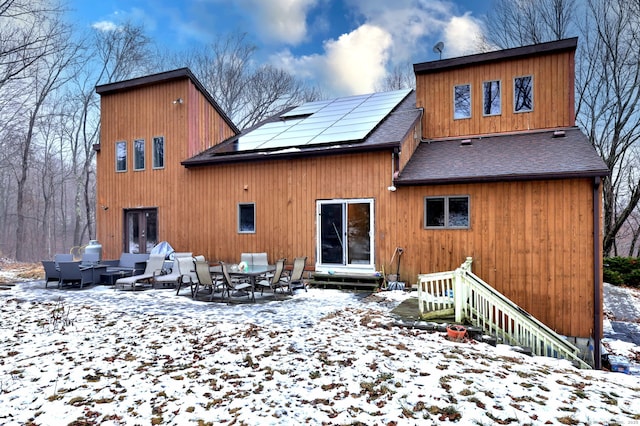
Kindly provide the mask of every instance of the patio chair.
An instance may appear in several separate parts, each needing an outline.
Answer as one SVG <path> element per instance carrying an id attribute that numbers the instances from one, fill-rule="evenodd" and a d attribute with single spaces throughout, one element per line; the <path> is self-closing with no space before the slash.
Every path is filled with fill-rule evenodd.
<path id="1" fill-rule="evenodd" d="M 181 252 L 179 253 L 173 253 L 173 265 L 170 273 L 162 275 L 161 273 L 157 273 L 154 278 L 153 283 L 154 287 L 158 284 L 164 287 L 169 286 L 173 286 L 177 285 L 180 278 L 182 274 L 178 260 L 181 258 L 187 258 L 189 262 L 193 262 L 192 252 Z"/>
<path id="2" fill-rule="evenodd" d="M 285 287 L 289 287 L 289 282 L 284 274 L 283 276 L 286 258 L 281 258 L 276 261 L 276 268 L 275 270 L 268 279 L 261 280 L 256 283 L 259 287 L 262 295 L 265 288 L 270 288 L 274 294 L 276 293 L 278 288 L 282 289 Z"/>
<path id="3" fill-rule="evenodd" d="M 60 281 L 60 273 L 56 266 L 55 261 L 51 260 L 44 260 L 41 261 L 44 268 L 45 274 L 45 288 L 47 288 L 49 282 L 53 281 L 58 282 Z"/>
<path id="4" fill-rule="evenodd" d="M 188 257 L 179 257 L 174 260 L 174 265 L 177 265 L 181 274 L 178 280 L 176 295 L 178 295 L 183 286 L 189 286 L 192 298 L 194 298 L 194 294 L 198 281 L 197 274 L 196 276 L 194 261 L 205 261 L 205 256 L 199 255 L 192 258 Z"/>
<path id="5" fill-rule="evenodd" d="M 58 263 L 60 271 L 60 276 L 58 288 L 62 288 L 66 284 L 71 285 L 75 283 L 79 283 L 81 288 L 83 288 L 85 284 L 89 284 L 93 282 L 93 272 L 91 268 L 83 268 L 80 261 L 63 261 Z"/>
<path id="6" fill-rule="evenodd" d="M 131 290 L 135 290 L 138 283 L 144 282 L 151 285 L 155 276 L 162 270 L 164 263 L 165 255 L 150 255 L 143 273 L 141 274 L 120 278 L 115 283 L 115 289 L 119 288 L 124 290 L 125 286 L 129 286 Z"/>
<path id="7" fill-rule="evenodd" d="M 307 291 L 306 285 L 303 279 L 303 276 L 306 265 L 306 261 L 307 257 L 305 256 L 303 257 L 295 257 L 293 264 L 293 268 L 288 278 L 289 288 L 290 293 L 292 293 L 294 288 L 303 288 Z"/>
<path id="8" fill-rule="evenodd" d="M 249 297 L 254 300 L 253 288 L 250 283 L 245 280 L 241 280 L 233 279 L 230 276 L 227 264 L 224 262 L 220 262 L 221 269 L 223 277 L 223 281 L 225 286 L 225 290 L 230 299 L 233 292 L 241 292 L 246 291 Z M 251 291 L 247 291 L 248 288 Z"/>
<path id="9" fill-rule="evenodd" d="M 218 278 L 213 276 L 210 271 L 208 262 L 204 260 L 196 260 L 194 262 L 195 272 L 197 277 L 197 281 L 195 285 L 195 290 L 192 291 L 192 296 L 195 300 L 201 288 L 209 289 L 209 301 L 211 301 L 216 292 L 221 292 L 221 298 L 224 299 L 224 293 L 226 289 L 223 279 L 221 282 Z"/>
<path id="10" fill-rule="evenodd" d="M 74 260 L 72 254 L 55 254 L 54 257 L 54 261 L 57 267 L 60 262 L 70 262 Z"/>

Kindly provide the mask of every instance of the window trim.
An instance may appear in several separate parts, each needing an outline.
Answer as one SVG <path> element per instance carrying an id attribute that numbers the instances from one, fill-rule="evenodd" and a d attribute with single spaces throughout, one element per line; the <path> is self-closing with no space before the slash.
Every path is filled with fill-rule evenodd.
<path id="1" fill-rule="evenodd" d="M 118 174 L 119 173 L 127 172 L 127 165 L 128 161 L 127 155 L 128 157 L 127 146 L 127 141 L 117 141 L 115 144 L 115 170 Z M 124 168 L 120 169 L 119 166 L 119 149 L 120 145 L 124 147 L 124 155 L 123 162 Z"/>
<path id="2" fill-rule="evenodd" d="M 468 119 L 472 118 L 472 83 L 465 83 L 463 84 L 458 84 L 454 85 L 453 92 L 453 120 L 461 120 Z M 457 98 L 456 93 L 458 87 L 464 87 L 468 87 L 469 101 L 468 99 L 469 107 L 468 116 L 463 116 L 457 117 L 456 114 L 457 110 L 456 99 Z"/>
<path id="3" fill-rule="evenodd" d="M 152 140 L 152 169 L 157 170 L 166 168 L 165 167 L 165 140 L 164 136 L 155 136 Z M 162 165 L 160 166 L 159 167 L 156 163 L 156 143 L 161 140 L 162 146 Z"/>
<path id="4" fill-rule="evenodd" d="M 134 156 L 133 163 L 134 161 L 133 170 L 136 171 L 141 171 L 145 170 L 146 166 L 146 143 L 145 139 L 142 138 L 133 140 L 133 152 Z M 140 157 L 137 155 L 139 154 L 138 149 L 140 145 L 142 148 L 142 156 Z M 141 158 L 141 166 L 139 168 L 138 159 Z"/>
<path id="5" fill-rule="evenodd" d="M 424 213 L 423 216 L 423 228 L 429 230 L 441 230 L 445 229 L 454 230 L 466 230 L 471 228 L 471 205 L 470 195 L 450 195 L 446 196 L 425 196 L 423 202 Z M 467 202 L 467 226 L 449 226 L 449 200 L 457 198 L 466 198 Z M 427 226 L 427 200 L 437 200 L 442 198 L 444 201 L 444 216 L 445 222 L 443 226 Z"/>
<path id="6" fill-rule="evenodd" d="M 513 79 L 513 111 L 515 114 L 533 112 L 535 103 L 534 102 L 534 78 L 533 74 L 526 74 L 528 75 L 515 76 Z M 516 80 L 519 79 L 525 78 L 528 77 L 531 79 L 531 108 L 526 110 L 516 110 L 517 92 L 517 87 Z"/>
<path id="7" fill-rule="evenodd" d="M 482 112 L 484 117 L 488 117 L 497 116 L 501 115 L 502 111 L 502 87 L 501 80 L 498 79 L 494 80 L 487 80 L 483 82 L 482 89 Z M 485 111 L 486 91 L 485 87 L 487 83 L 498 83 L 498 88 L 499 108 L 498 112 L 494 113 L 486 113 Z"/>
<path id="8" fill-rule="evenodd" d="M 244 202 L 242 203 L 238 203 L 237 212 L 237 232 L 240 234 L 256 234 L 256 202 Z M 241 227 L 242 222 L 241 221 L 241 212 L 242 208 L 247 206 L 251 206 L 253 211 L 253 221 L 252 219 L 253 228 L 250 230 L 242 230 Z"/>

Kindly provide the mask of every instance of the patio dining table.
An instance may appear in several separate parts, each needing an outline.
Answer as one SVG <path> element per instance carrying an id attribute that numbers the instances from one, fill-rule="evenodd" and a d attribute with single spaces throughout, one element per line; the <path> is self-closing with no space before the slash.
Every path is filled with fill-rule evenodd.
<path id="1" fill-rule="evenodd" d="M 257 278 L 275 270 L 275 265 L 248 265 L 246 269 L 239 270 L 236 265 L 228 265 L 229 276 L 232 277 L 247 278 L 251 286 L 251 298 L 255 303 L 255 294 L 256 280 Z M 222 275 L 222 269 L 220 265 L 210 266 L 210 274 L 218 275 Z"/>

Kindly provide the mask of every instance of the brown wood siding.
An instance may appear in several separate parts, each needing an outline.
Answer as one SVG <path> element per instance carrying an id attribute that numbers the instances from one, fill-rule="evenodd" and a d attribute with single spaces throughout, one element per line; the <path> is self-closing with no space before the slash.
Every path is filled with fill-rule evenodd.
<path id="1" fill-rule="evenodd" d="M 421 133 L 419 129 L 420 123 L 418 126 L 414 127 L 413 131 L 409 133 L 401 143 L 401 151 L 399 155 L 399 169 L 402 170 L 407 163 L 411 158 L 413 154 L 418 147 L 420 143 L 421 139 Z"/>
<path id="2" fill-rule="evenodd" d="M 438 73 L 418 74 L 416 78 L 417 107 L 424 107 L 423 124 L 424 138 L 435 138 L 454 137 L 571 126 L 575 125 L 574 116 L 574 52 L 562 52 L 554 54 L 459 68 Z M 533 112 L 515 113 L 513 109 L 513 78 L 527 75 L 533 75 Z M 497 80 L 501 81 L 501 95 L 502 103 L 501 114 L 496 116 L 482 116 L 482 88 L 484 81 Z M 454 85 L 471 84 L 472 118 L 453 120 L 453 97 Z"/>

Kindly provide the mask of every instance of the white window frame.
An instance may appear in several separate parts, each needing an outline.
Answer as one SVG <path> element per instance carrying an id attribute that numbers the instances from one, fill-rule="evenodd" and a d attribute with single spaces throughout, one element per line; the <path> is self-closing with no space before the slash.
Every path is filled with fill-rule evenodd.
<path id="1" fill-rule="evenodd" d="M 494 116 L 501 115 L 502 107 L 502 99 L 501 86 L 502 88 L 501 80 L 488 80 L 483 82 L 482 91 L 482 108 L 483 116 L 487 117 L 490 116 Z M 498 112 L 491 112 L 487 113 L 485 109 L 487 99 L 486 98 L 486 88 L 487 84 L 493 85 L 493 83 L 497 83 L 498 105 Z M 492 109 L 490 106 L 490 110 Z"/>
<path id="2" fill-rule="evenodd" d="M 127 172 L 127 141 L 117 141 L 115 144 L 115 169 L 117 173 Z M 123 148 L 124 155 L 122 159 L 124 168 L 119 168 L 120 160 L 119 156 L 120 152 L 120 147 L 124 147 Z"/>
<path id="3" fill-rule="evenodd" d="M 152 144 L 152 169 L 164 169 L 165 165 L 165 140 L 164 136 L 153 137 Z M 158 159 L 157 152 L 157 144 L 161 142 L 162 148 L 162 153 L 161 157 L 162 161 L 162 165 L 158 165 L 156 160 Z"/>
<path id="4" fill-rule="evenodd" d="M 534 75 L 523 75 L 514 77 L 513 82 L 513 109 L 514 113 L 523 113 L 532 112 L 534 109 Z M 516 103 L 518 98 L 517 93 L 518 93 L 516 81 L 517 79 L 530 78 L 531 84 L 531 91 L 530 95 L 531 101 L 531 109 L 526 109 L 516 110 Z"/>
<path id="5" fill-rule="evenodd" d="M 243 234 L 252 234 L 256 233 L 256 206 L 255 202 L 248 202 L 244 203 L 238 203 L 237 212 L 237 229 L 238 233 Z M 242 229 L 242 209 L 251 205 L 253 212 L 252 225 L 252 229 Z"/>
<path id="6" fill-rule="evenodd" d="M 472 117 L 472 85 L 469 83 L 454 85 L 453 92 L 453 116 L 454 120 L 468 119 Z M 460 115 L 459 113 L 458 106 L 456 101 L 458 97 L 457 92 L 458 94 L 458 89 L 463 87 L 468 87 L 468 115 Z"/>
<path id="7" fill-rule="evenodd" d="M 425 229 L 470 229 L 471 219 L 470 214 L 471 216 L 470 195 L 450 195 L 448 196 L 428 196 L 424 197 L 424 214 L 423 221 Z M 467 222 L 466 226 L 457 226 L 449 224 L 449 215 L 450 201 L 453 199 L 459 199 L 463 198 L 467 200 Z M 427 204 L 429 200 L 443 200 L 444 204 L 444 223 L 441 225 L 428 225 L 427 214 L 428 211 Z"/>
<path id="8" fill-rule="evenodd" d="M 146 163 L 145 158 L 146 152 L 146 144 L 145 139 L 135 139 L 133 143 L 134 165 L 134 171 L 140 171 L 145 170 Z M 142 147 L 141 151 L 139 151 L 139 147 Z M 140 165 L 139 159 L 142 163 Z M 141 154 L 141 157 L 138 155 Z"/>

